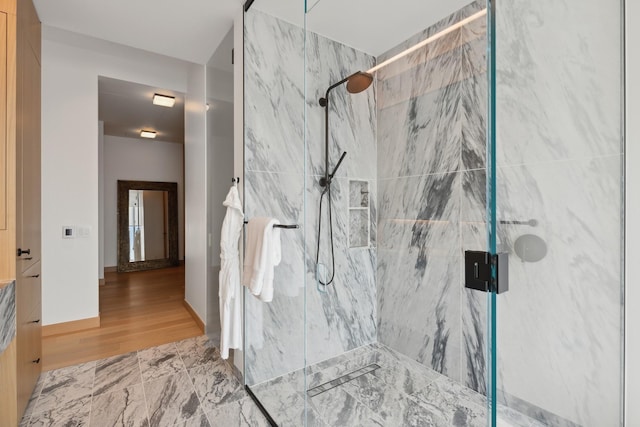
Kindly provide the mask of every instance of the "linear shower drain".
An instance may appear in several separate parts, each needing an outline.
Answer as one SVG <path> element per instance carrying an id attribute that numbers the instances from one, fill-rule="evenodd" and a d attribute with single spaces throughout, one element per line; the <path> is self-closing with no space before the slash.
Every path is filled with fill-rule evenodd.
<path id="1" fill-rule="evenodd" d="M 346 374 L 342 376 L 312 388 L 307 391 L 308 397 L 313 397 L 332 389 L 340 386 L 361 376 L 365 375 L 374 371 L 381 368 L 378 364 L 371 364 L 364 367 Z"/>

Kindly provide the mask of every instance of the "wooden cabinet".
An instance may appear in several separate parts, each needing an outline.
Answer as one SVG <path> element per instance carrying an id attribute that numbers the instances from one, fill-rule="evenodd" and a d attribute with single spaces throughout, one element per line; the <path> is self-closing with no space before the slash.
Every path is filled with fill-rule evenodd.
<path id="1" fill-rule="evenodd" d="M 16 294 L 17 308 L 16 312 L 17 328 L 16 338 L 17 350 L 17 371 L 18 385 L 17 390 L 18 414 L 23 413 L 41 371 L 41 298 L 40 291 L 41 275 L 40 264 L 39 262 L 18 276 L 16 283 Z"/>
<path id="2" fill-rule="evenodd" d="M 0 154 L 0 259 L 0 280 L 15 280 L 16 336 L 8 349 L 0 355 L 3 373 L 0 377 L 0 388 L 3 401 L 0 417 L 0 425 L 14 425 L 19 421 L 25 409 L 41 370 L 41 158 L 40 129 L 41 117 L 41 58 L 40 54 L 41 44 L 40 22 L 31 0 L 0 0 Z M 4 375 L 5 371 L 14 375 Z"/>

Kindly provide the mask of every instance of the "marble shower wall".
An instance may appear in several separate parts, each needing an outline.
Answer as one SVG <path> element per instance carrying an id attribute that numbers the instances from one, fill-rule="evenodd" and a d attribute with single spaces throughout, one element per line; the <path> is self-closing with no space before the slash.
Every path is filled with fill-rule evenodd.
<path id="1" fill-rule="evenodd" d="M 450 34 L 381 70 L 378 74 L 378 190 L 379 201 L 377 289 L 378 317 L 378 341 L 480 392 L 485 391 L 486 295 L 465 290 L 463 286 L 463 249 L 486 250 L 485 205 L 485 179 L 486 39 L 484 18 Z M 471 4 L 377 58 L 381 61 L 482 9 L 481 4 Z"/>
<path id="2" fill-rule="evenodd" d="M 333 220 L 336 264 L 334 283 L 321 292 L 317 289 L 315 261 L 317 242 L 318 208 L 321 190 L 317 183 L 324 170 L 324 111 L 317 103 L 329 85 L 360 69 L 369 69 L 374 63 L 374 58 L 313 33 L 306 33 L 307 54 L 305 71 L 305 34 L 303 29 L 268 15 L 253 7 L 245 16 L 245 213 L 247 217 L 272 216 L 287 224 L 304 224 L 306 228 L 282 231 L 282 261 L 275 271 L 275 293 L 273 302 L 264 304 L 248 294 L 246 298 L 246 373 L 249 384 L 255 384 L 304 367 L 305 341 L 305 279 L 306 283 L 306 341 L 307 363 L 312 364 L 375 341 L 376 337 L 376 252 L 375 248 L 376 236 L 376 101 L 374 88 L 357 95 L 348 95 L 343 86 L 331 92 L 330 133 L 330 168 L 335 165 L 344 150 L 348 153 L 332 184 Z M 349 248 L 349 179 L 368 180 L 370 191 L 371 244 L 366 248 Z M 331 270 L 328 221 L 325 213 L 323 217 L 320 261 Z M 305 72 L 307 84 L 307 121 L 305 129 Z"/>
<path id="3" fill-rule="evenodd" d="M 510 291 L 498 299 L 498 374 L 505 404 L 527 412 L 527 402 L 581 426 L 621 426 L 622 354 L 623 309 L 622 300 L 622 162 L 621 7 L 621 1 L 583 1 L 578 8 L 572 2 L 544 0 L 538 1 L 516 0 L 503 3 L 498 14 L 497 29 L 497 62 L 498 214 L 500 219 L 538 220 L 538 227 L 503 225 L 497 234 L 502 248 L 510 250 L 517 238 L 525 234 L 537 235 L 547 243 L 546 258 L 536 263 L 522 262 L 514 253 L 510 266 Z M 547 421 L 548 425 L 567 425 L 557 421 Z"/>
<path id="4" fill-rule="evenodd" d="M 10 283 L 0 283 L 0 355 L 4 352 L 13 340 L 16 334 L 16 315 L 15 280 Z"/>

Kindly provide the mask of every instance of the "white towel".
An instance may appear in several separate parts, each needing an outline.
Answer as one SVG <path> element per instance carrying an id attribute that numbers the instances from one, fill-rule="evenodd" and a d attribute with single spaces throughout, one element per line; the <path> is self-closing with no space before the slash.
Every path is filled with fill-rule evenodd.
<path id="1" fill-rule="evenodd" d="M 280 228 L 274 228 L 274 225 L 281 223 L 277 220 L 272 218 L 260 217 L 254 217 L 249 222 L 247 228 L 245 259 L 245 263 L 243 273 L 243 285 L 247 287 L 253 295 L 265 302 L 270 302 L 273 298 L 273 290 L 274 268 L 281 262 L 281 253 Z"/>
<path id="2" fill-rule="evenodd" d="M 243 217 L 241 201 L 236 186 L 232 186 L 223 204 L 228 208 L 222 225 L 220 246 L 221 268 L 219 276 L 219 300 L 221 327 L 220 351 L 223 359 L 228 359 L 229 349 L 242 349 L 242 298 L 240 280 L 239 252 L 238 245 L 243 226 Z"/>

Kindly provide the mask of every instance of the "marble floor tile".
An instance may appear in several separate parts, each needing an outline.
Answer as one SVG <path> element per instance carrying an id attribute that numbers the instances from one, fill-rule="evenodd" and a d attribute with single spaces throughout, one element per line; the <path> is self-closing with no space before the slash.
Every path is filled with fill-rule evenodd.
<path id="1" fill-rule="evenodd" d="M 185 366 L 174 343 L 163 345 L 144 350 L 138 351 L 138 356 L 143 380 L 146 382 L 163 377 L 177 374 L 185 370 Z"/>
<path id="2" fill-rule="evenodd" d="M 54 406 L 45 411 L 33 414 L 29 425 L 36 427 L 56 427 L 60 426 L 69 427 L 89 426 L 89 422 L 91 403 L 91 397 L 84 397 L 84 398 L 72 400 L 62 404 Z"/>
<path id="3" fill-rule="evenodd" d="M 309 399 L 309 403 L 317 412 L 325 423 L 331 427 L 345 427 L 343 426 L 358 427 L 385 426 L 384 420 L 366 406 L 360 402 L 341 388 L 336 388 Z"/>
<path id="4" fill-rule="evenodd" d="M 23 422 L 25 418 L 30 418 L 30 414 L 31 415 L 43 388 L 46 373 L 43 372 L 39 377 L 37 381 L 31 396 L 24 413 L 23 418 Z"/>
<path id="5" fill-rule="evenodd" d="M 111 427 L 116 426 L 139 427 L 149 427 L 149 423 L 147 413 L 143 388 L 142 384 L 138 384 L 122 389 L 98 395 L 93 397 L 91 405 L 91 419 L 90 423 L 91 427 Z"/>
<path id="6" fill-rule="evenodd" d="M 225 360 L 219 359 L 200 366 L 189 369 L 188 372 L 205 412 L 214 411 L 216 406 L 238 401 L 246 397 L 246 394 L 242 385 L 236 379 L 231 368 Z"/>
<path id="7" fill-rule="evenodd" d="M 427 387 L 433 381 L 442 376 L 429 368 L 414 361 L 407 360 L 397 357 L 394 358 L 390 357 L 384 352 L 380 352 L 378 362 L 381 368 L 373 372 L 373 375 L 382 380 L 390 386 L 410 395 Z"/>
<path id="8" fill-rule="evenodd" d="M 187 369 L 218 360 L 221 357 L 218 349 L 211 340 L 210 341 L 206 335 L 188 339 L 175 343 L 177 349 Z"/>
<path id="9" fill-rule="evenodd" d="M 307 396 L 307 402 L 305 402 L 305 393 L 300 389 L 295 381 L 276 381 L 261 384 L 251 389 L 278 425 L 282 427 L 295 427 L 305 425 L 308 427 L 327 427 L 315 409 L 308 404 L 310 397 Z"/>
<path id="10" fill-rule="evenodd" d="M 381 417 L 388 426 L 407 426 L 424 427 L 431 426 L 444 427 L 449 425 L 445 419 L 427 408 L 417 399 L 411 397 L 392 386 L 388 386 L 385 382 L 373 375 L 368 374 L 355 379 L 344 385 L 344 390 Z"/>
<path id="11" fill-rule="evenodd" d="M 207 416 L 203 410 L 199 408 L 194 416 L 193 416 L 182 424 L 177 424 L 177 426 L 184 427 L 210 427 L 210 423 Z"/>
<path id="12" fill-rule="evenodd" d="M 65 403 L 91 396 L 95 372 L 96 361 L 82 364 L 56 370 L 47 372 L 42 390 L 33 410 L 34 415 L 62 407 Z"/>
<path id="13" fill-rule="evenodd" d="M 93 394 L 96 395 L 113 391 L 121 390 L 133 385 L 142 383 L 140 368 L 136 351 L 124 355 L 120 355 L 97 361 L 96 367 L 96 374 L 93 389 Z"/>
<path id="14" fill-rule="evenodd" d="M 486 427 L 487 417 L 486 407 L 482 405 L 484 397 L 444 377 L 441 379 L 434 381 L 423 390 L 416 392 L 413 396 L 420 400 L 424 406 L 446 420 L 453 426 Z"/>
<path id="15" fill-rule="evenodd" d="M 239 401 L 220 406 L 207 414 L 210 423 L 212 427 L 269 427 L 269 424 L 259 409 L 250 398 L 245 398 Z"/>
<path id="16" fill-rule="evenodd" d="M 200 418 L 202 411 L 198 397 L 186 371 L 181 372 L 181 373 L 156 379 L 149 382 L 144 382 L 144 388 L 150 425 L 154 427 L 160 427 L 182 425 Z"/>

